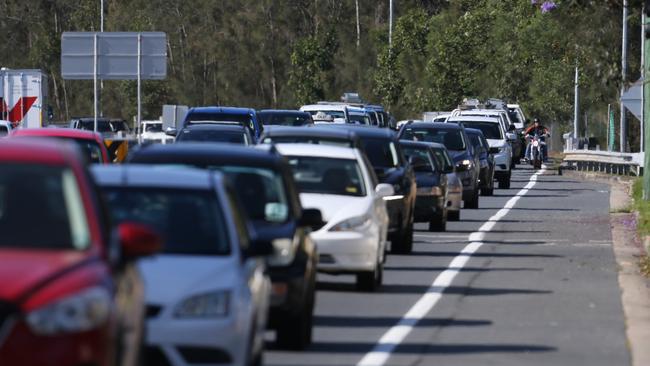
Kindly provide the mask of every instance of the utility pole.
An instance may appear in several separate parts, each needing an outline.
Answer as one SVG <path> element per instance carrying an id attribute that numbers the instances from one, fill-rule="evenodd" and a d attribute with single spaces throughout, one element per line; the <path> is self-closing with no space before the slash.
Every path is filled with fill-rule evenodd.
<path id="1" fill-rule="evenodd" d="M 393 4 L 393 0 L 389 0 L 389 50 L 392 49 L 392 39 L 393 21 L 393 10 L 394 12 Z"/>
<path id="2" fill-rule="evenodd" d="M 579 130 L 579 111 L 580 113 L 579 104 L 579 69 L 577 65 L 575 68 L 574 91 L 574 127 L 573 134 L 574 144 L 573 148 L 576 149 L 578 148 Z"/>
<path id="3" fill-rule="evenodd" d="M 104 32 L 104 0 L 100 0 L 100 32 Z M 99 90 L 99 94 L 100 96 L 103 91 L 103 80 L 100 80 Z M 99 115 L 103 117 L 103 114 L 101 106 L 99 106 Z M 101 99 L 99 99 L 97 103 L 101 103 Z"/>
<path id="4" fill-rule="evenodd" d="M 359 0 L 355 0 L 356 16 L 356 33 L 357 31 L 356 47 L 359 48 L 360 46 L 360 24 L 359 5 Z"/>
<path id="5" fill-rule="evenodd" d="M 628 0 L 623 0 L 623 17 L 622 52 L 622 83 L 620 96 L 622 97 L 625 91 L 625 85 L 627 74 L 627 60 L 628 20 L 627 22 L 628 14 Z M 627 124 L 625 107 L 621 101 L 620 106 L 621 113 L 620 118 L 620 152 L 627 152 Z"/>

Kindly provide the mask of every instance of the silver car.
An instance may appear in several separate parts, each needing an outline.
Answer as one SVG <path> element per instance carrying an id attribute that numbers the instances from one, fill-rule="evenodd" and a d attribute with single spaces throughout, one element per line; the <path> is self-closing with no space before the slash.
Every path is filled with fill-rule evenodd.
<path id="1" fill-rule="evenodd" d="M 459 221 L 462 202 L 463 187 L 461 181 L 454 172 L 447 174 L 448 198 L 447 207 L 448 205 L 447 221 Z M 439 163 L 446 170 L 453 170 L 454 165 L 452 159 L 444 145 L 436 144 L 432 148 Z"/>

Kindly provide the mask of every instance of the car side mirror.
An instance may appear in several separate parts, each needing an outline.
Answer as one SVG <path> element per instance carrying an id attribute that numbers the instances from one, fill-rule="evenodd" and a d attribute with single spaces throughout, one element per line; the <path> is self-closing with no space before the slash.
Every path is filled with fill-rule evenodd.
<path id="1" fill-rule="evenodd" d="M 249 248 L 245 249 L 243 254 L 245 258 L 261 257 L 272 256 L 275 252 L 275 248 L 272 242 L 268 240 L 260 239 L 253 239 L 250 241 Z"/>
<path id="2" fill-rule="evenodd" d="M 508 130 L 509 132 L 516 131 L 516 127 L 514 125 L 510 125 Z"/>
<path id="3" fill-rule="evenodd" d="M 378 196 L 382 198 L 393 196 L 395 193 L 394 188 L 391 184 L 381 183 L 376 186 L 375 191 Z"/>
<path id="4" fill-rule="evenodd" d="M 169 127 L 165 130 L 165 134 L 168 136 L 176 137 L 177 135 L 177 129 L 173 127 Z"/>
<path id="5" fill-rule="evenodd" d="M 304 227 L 309 227 L 313 229 L 313 230 L 317 230 L 321 228 L 324 224 L 321 211 L 318 209 L 303 209 L 301 217 L 298 221 L 298 225 Z"/>
<path id="6" fill-rule="evenodd" d="M 517 138 L 516 134 L 512 133 L 507 133 L 506 136 L 509 141 L 516 141 L 517 139 Z"/>
<path id="7" fill-rule="evenodd" d="M 141 257 L 153 255 L 160 251 L 162 248 L 162 240 L 159 235 L 147 226 L 136 223 L 124 222 L 117 227 L 117 231 L 123 260 L 133 260 Z"/>

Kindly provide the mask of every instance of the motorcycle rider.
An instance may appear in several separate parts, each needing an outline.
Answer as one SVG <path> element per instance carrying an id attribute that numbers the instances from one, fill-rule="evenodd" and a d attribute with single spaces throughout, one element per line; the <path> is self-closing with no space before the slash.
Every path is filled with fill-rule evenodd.
<path id="1" fill-rule="evenodd" d="M 538 118 L 534 118 L 533 124 L 524 131 L 524 135 L 529 142 L 526 148 L 526 158 L 530 160 L 532 145 L 529 139 L 536 135 L 539 136 L 541 141 L 545 141 L 545 136 L 549 135 L 549 129 L 543 126 Z M 546 144 L 542 144 L 542 160 L 545 161 L 547 160 L 547 151 Z"/>

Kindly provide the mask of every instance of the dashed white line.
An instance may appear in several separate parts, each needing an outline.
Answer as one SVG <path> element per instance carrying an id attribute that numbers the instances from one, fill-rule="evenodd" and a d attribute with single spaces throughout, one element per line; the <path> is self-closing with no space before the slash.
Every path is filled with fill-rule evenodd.
<path id="1" fill-rule="evenodd" d="M 531 176 L 529 182 L 496 213 L 475 232 L 469 235 L 468 239 L 470 243 L 451 261 L 446 270 L 439 274 L 435 279 L 428 290 L 409 310 L 400 320 L 397 324 L 392 327 L 381 337 L 372 350 L 368 353 L 358 362 L 356 366 L 384 366 L 395 349 L 404 341 L 419 321 L 425 317 L 435 306 L 442 297 L 443 293 L 451 284 L 473 255 L 482 247 L 485 233 L 491 231 L 499 220 L 503 219 L 522 196 L 526 195 L 531 188 L 536 184 L 538 175 L 543 174 L 544 168 Z"/>

